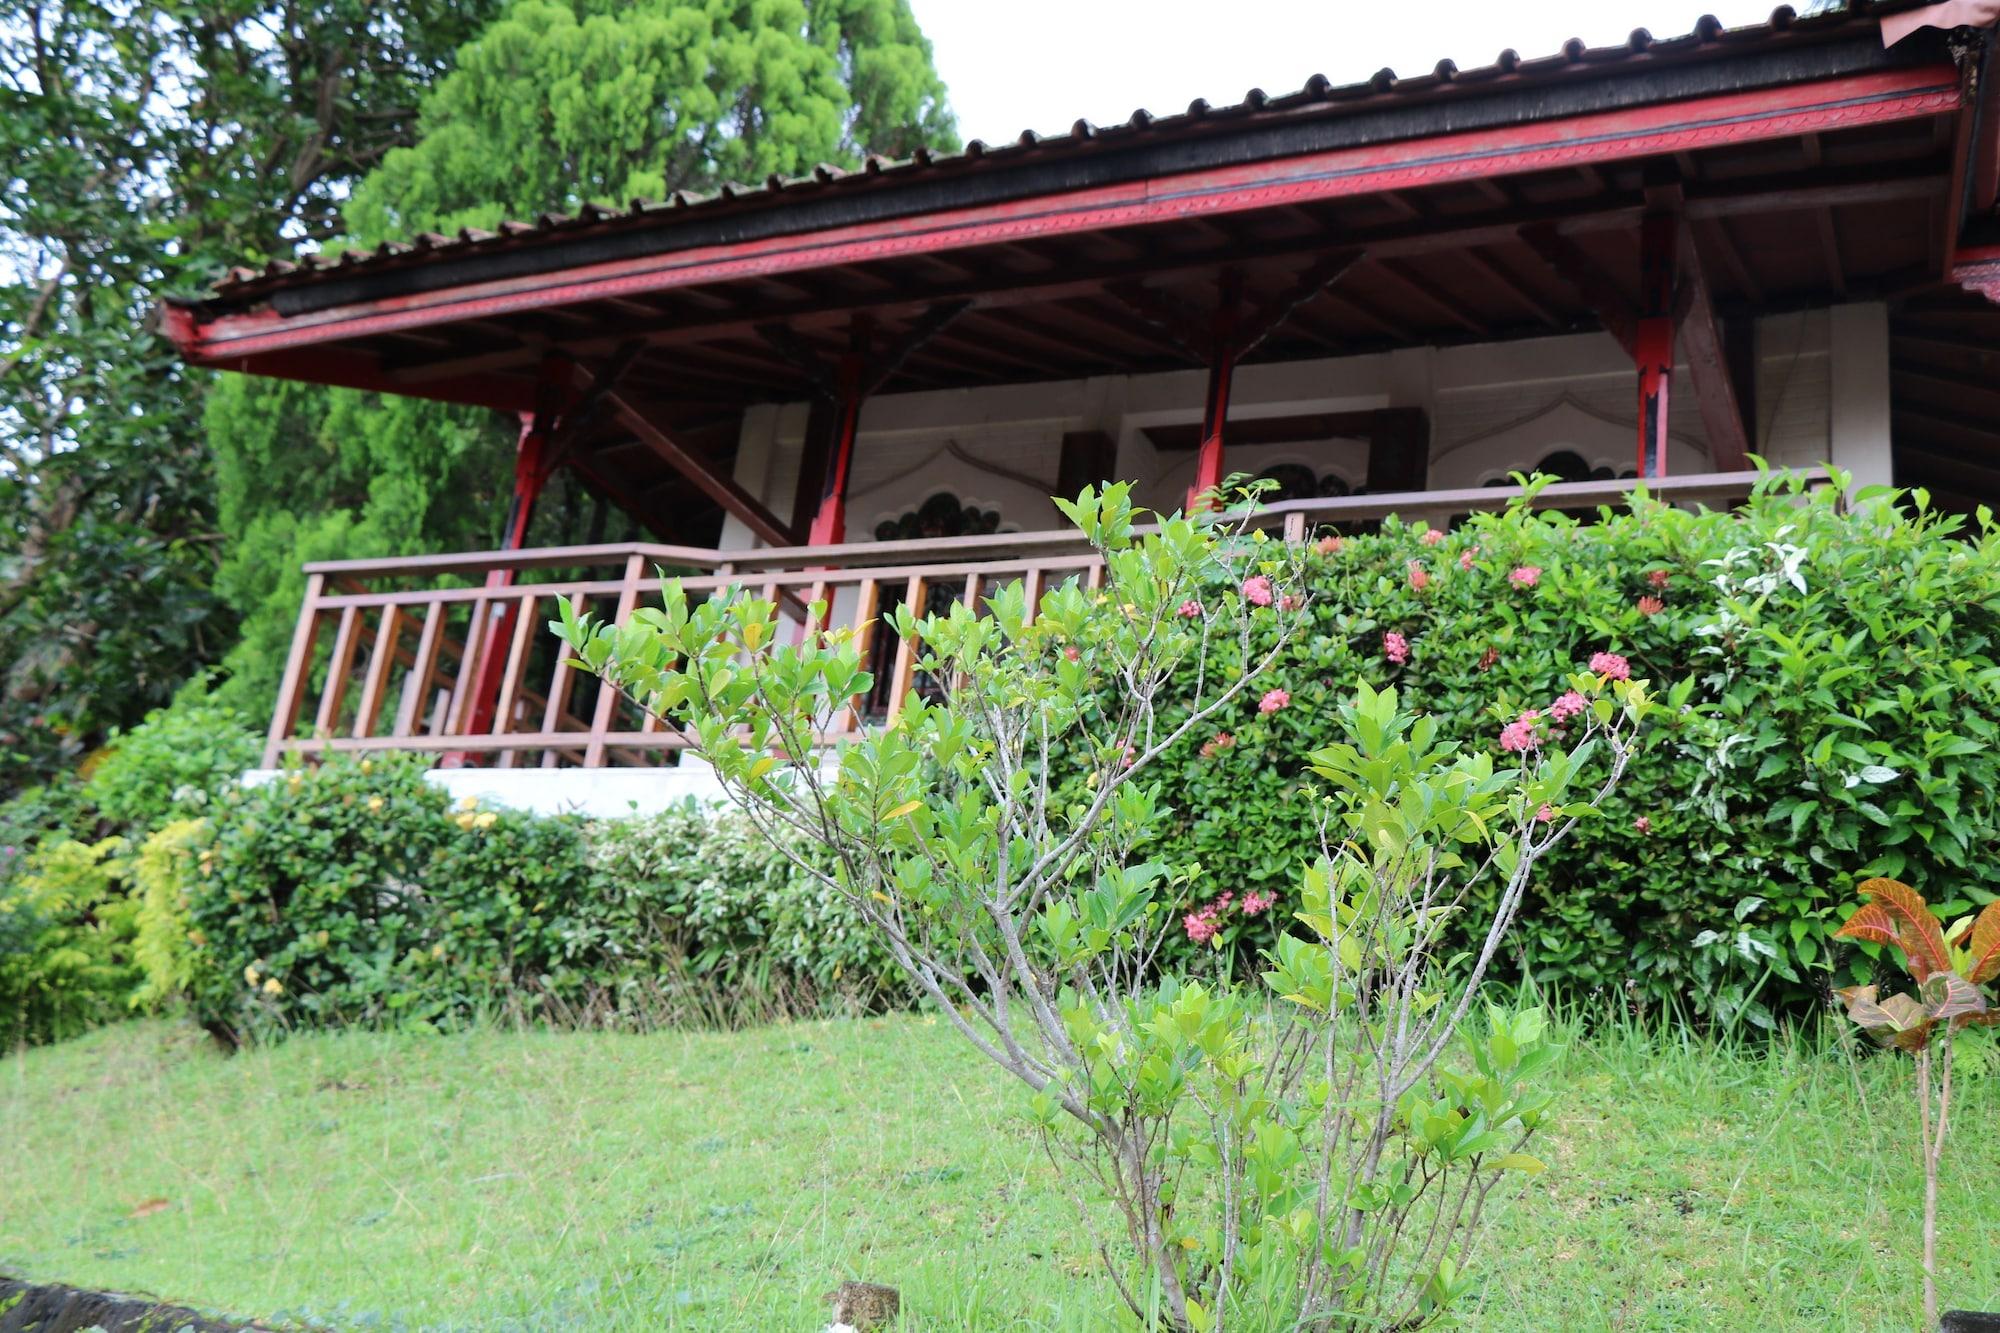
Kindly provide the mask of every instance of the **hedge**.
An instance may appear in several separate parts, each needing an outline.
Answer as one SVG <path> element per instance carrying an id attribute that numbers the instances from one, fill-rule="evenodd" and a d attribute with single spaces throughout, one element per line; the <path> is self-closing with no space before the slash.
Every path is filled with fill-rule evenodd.
<path id="1" fill-rule="evenodd" d="M 1993 898 L 2000 668 L 1995 651 L 2000 543 L 1984 522 L 1967 538 L 1960 519 L 1931 512 L 1919 493 L 1898 509 L 1875 499 L 1847 513 L 1836 490 L 1770 476 L 1740 513 L 1687 512 L 1647 499 L 1579 518 L 1517 506 L 1468 518 L 1448 532 L 1389 522 L 1378 533 L 1323 538 L 1311 566 L 1309 610 L 1285 612 L 1286 589 L 1274 589 L 1274 616 L 1308 614 L 1313 622 L 1225 724 L 1169 755 L 1160 777 L 1181 812 L 1174 845 L 1157 854 L 1203 864 L 1194 932 L 1244 956 L 1267 943 L 1316 838 L 1302 802 L 1303 756 L 1326 741 L 1331 706 L 1359 680 L 1398 687 L 1407 701 L 1437 715 L 1454 738 L 1504 754 L 1500 733 L 1526 709 L 1547 712 L 1562 679 L 1607 653 L 1676 703 L 1600 819 L 1573 837 L 1547 867 L 1513 940 L 1516 971 L 1564 988 L 1769 1025 L 1776 1007 L 1803 1005 L 1870 966 L 1829 942 L 1860 878 L 1884 873 L 1917 885 L 1949 916 Z M 1285 692 L 1282 707 L 1261 711 L 1271 689 Z"/>
<path id="2" fill-rule="evenodd" d="M 1953 916 L 1994 898 L 1995 756 L 2000 537 L 1927 510 L 1920 495 L 1845 512 L 1835 491 L 1777 477 L 1737 513 L 1691 513 L 1647 500 L 1580 519 L 1516 507 L 1470 517 L 1448 532 L 1401 524 L 1323 540 L 1309 563 L 1309 588 L 1270 588 L 1271 620 L 1305 614 L 1312 623 L 1222 725 L 1189 741 L 1157 770 L 1178 822 L 1160 858 L 1203 866 L 1167 963 L 1194 963 L 1209 949 L 1248 966 L 1285 920 L 1300 868 L 1316 853 L 1302 764 L 1357 679 L 1396 687 L 1464 744 L 1494 748 L 1530 708 L 1549 726 L 1559 681 L 1591 664 L 1649 679 L 1671 703 L 1608 810 L 1551 858 L 1513 940 L 1515 972 L 1567 990 L 1762 1025 L 1869 971 L 1871 961 L 1829 941 L 1860 877 L 1895 875 Z M 495 1012 L 586 1024 L 729 1023 L 831 1004 L 876 1006 L 902 993 L 895 967 L 839 897 L 820 888 L 737 816 L 681 812 L 594 823 L 452 806 L 411 759 L 338 760 L 244 791 L 232 779 L 238 739 L 185 745 L 200 723 L 170 714 L 151 720 L 88 785 L 96 804 L 59 783 L 0 812 L 0 1041 L 50 1039 L 140 1008 L 184 1005 L 220 1033 L 357 1022 L 436 1026 Z"/>

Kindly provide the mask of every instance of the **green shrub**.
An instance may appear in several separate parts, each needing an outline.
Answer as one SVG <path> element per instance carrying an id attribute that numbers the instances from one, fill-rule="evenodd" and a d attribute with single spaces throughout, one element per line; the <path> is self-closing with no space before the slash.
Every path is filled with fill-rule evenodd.
<path id="1" fill-rule="evenodd" d="M 65 840 L 47 841 L 29 855 L 23 872 L 0 884 L 0 1045 L 67 1039 L 124 1013 L 142 974 L 134 958 L 135 909 L 122 884 L 124 839 L 112 838 L 93 843 Z"/>
<path id="2" fill-rule="evenodd" d="M 112 736 L 103 755 L 92 767 L 84 793 L 105 819 L 137 837 L 175 817 L 202 811 L 213 797 L 235 786 L 244 771 L 256 765 L 261 743 L 245 718 L 234 710 L 197 694 L 150 713 L 140 725 Z"/>
<path id="3" fill-rule="evenodd" d="M 66 774 L 48 783 L 25 789 L 0 804 L 0 885 L 24 871 L 31 854 L 40 843 L 53 838 L 70 837 L 94 841 L 101 822 L 94 805 L 86 796 L 82 780 Z"/>
<path id="4" fill-rule="evenodd" d="M 1327 741 L 1335 702 L 1361 678 L 1438 717 L 1448 737 L 1497 751 L 1501 728 L 1523 709 L 1547 709 L 1566 677 L 1601 652 L 1618 654 L 1676 705 L 1603 813 L 1548 859 L 1514 941 L 1518 968 L 1550 983 L 1688 1007 L 1730 1021 L 1771 1022 L 1770 1002 L 1802 1003 L 1864 966 L 1829 946 L 1852 881 L 1878 874 L 1926 883 L 1951 914 L 1994 898 L 1990 832 L 2000 814 L 1999 536 L 1955 541 L 1959 519 L 1870 505 L 1846 514 L 1829 488 L 1808 496 L 1785 480 L 1767 483 L 1742 514 L 1691 513 L 1644 501 L 1590 523 L 1522 508 L 1473 516 L 1446 536 L 1403 524 L 1325 544 L 1313 561 L 1312 631 L 1290 644 L 1264 686 L 1289 692 L 1283 706 L 1264 713 L 1253 690 L 1213 729 L 1170 756 L 1160 775 L 1179 816 L 1162 858 L 1198 860 L 1207 872 L 1183 907 L 1244 956 L 1271 943 L 1272 923 L 1289 919 L 1290 880 L 1313 835 L 1297 804 L 1302 755 Z M 1243 902 L 1276 894 L 1279 906 L 1245 916 Z M 1403 638 L 1394 663 L 1386 635 Z"/>
<path id="5" fill-rule="evenodd" d="M 599 936 L 595 952 L 644 964 L 626 968 L 626 981 L 685 970 L 706 995 L 732 1010 L 767 1002 L 795 1008 L 834 999 L 872 1008 L 908 990 L 899 968 L 850 903 L 794 868 L 781 851 L 739 812 L 704 813 L 692 806 L 649 816 L 598 822 L 588 833 L 596 899 L 588 917 Z"/>
<path id="6" fill-rule="evenodd" d="M 203 1023 L 239 1034 L 275 1027 L 375 1023 L 438 1027 L 493 1012 L 577 1024 L 729 1022 L 838 997 L 873 1004 L 890 988 L 891 967 L 833 895 L 802 884 L 779 853 L 740 818 L 686 812 L 596 823 L 451 804 L 414 759 L 336 760 L 227 797 L 213 808 L 209 832 L 171 824 L 146 847 L 148 997 L 184 987 Z"/>
<path id="7" fill-rule="evenodd" d="M 206 1023 L 235 1030 L 273 1020 L 332 1023 L 383 1019 L 418 1006 L 430 987 L 419 958 L 435 944 L 425 888 L 428 867 L 450 826 L 448 797 L 423 779 L 424 765 L 417 757 L 396 756 L 298 769 L 221 802 L 213 816 L 213 838 L 190 898 L 190 928 L 199 935 L 191 990 L 196 1015 Z"/>

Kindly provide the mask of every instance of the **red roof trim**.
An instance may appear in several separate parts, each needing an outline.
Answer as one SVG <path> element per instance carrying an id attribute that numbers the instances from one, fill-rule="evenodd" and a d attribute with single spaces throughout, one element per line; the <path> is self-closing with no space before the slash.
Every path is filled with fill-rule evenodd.
<path id="1" fill-rule="evenodd" d="M 1704 63 L 1714 58 L 1841 40 L 1853 34 L 1874 38 L 1880 15 L 1918 6 L 1931 0 L 1852 0 L 1803 17 L 1783 4 L 1764 21 L 1729 30 L 1706 14 L 1684 35 L 1659 38 L 1636 28 L 1625 42 L 1593 49 L 1574 39 L 1544 57 L 1523 59 L 1513 50 L 1503 51 L 1491 64 L 1461 69 L 1444 60 L 1432 70 L 1406 79 L 1384 69 L 1370 78 L 1338 87 L 1316 74 L 1299 91 L 1270 97 L 1253 88 L 1237 105 L 1221 106 L 1197 98 L 1184 113 L 1156 115 L 1140 108 L 1123 124 L 1096 126 L 1079 120 L 1066 135 L 1025 132 L 1011 141 L 988 144 L 975 140 L 956 156 L 921 150 L 907 162 L 871 158 L 852 171 L 822 165 L 806 176 L 730 186 L 706 196 L 677 192 L 667 201 L 632 200 L 627 210 L 584 204 L 574 216 L 543 214 L 536 222 L 503 221 L 493 233 L 462 229 L 455 238 L 434 233 L 331 256 L 311 253 L 253 268 L 235 268 L 216 285 L 217 295 L 239 297 L 306 286 L 315 278 L 392 270 L 446 255 L 513 250 L 559 233 L 614 232 L 717 210 L 753 213 L 833 189 L 867 191 L 921 177 L 1023 163 L 1087 146 L 1128 145 L 1227 131 L 1235 126 L 1299 114 L 1340 114 L 1539 84 L 1551 87 L 1640 68 Z"/>
<path id="2" fill-rule="evenodd" d="M 1941 114 L 1959 108 L 1960 86 L 1956 68 L 1948 64 L 1887 71 L 1865 76 L 1247 164 L 1027 200 L 733 245 L 722 245 L 327 310 L 289 319 L 268 311 L 220 316 L 175 336 L 185 355 L 205 364 L 333 340 L 380 334 L 458 319 L 519 313 L 551 305 L 1039 236 L 1241 211 L 1562 166 L 1601 164 L 1632 157 L 1782 137 Z"/>

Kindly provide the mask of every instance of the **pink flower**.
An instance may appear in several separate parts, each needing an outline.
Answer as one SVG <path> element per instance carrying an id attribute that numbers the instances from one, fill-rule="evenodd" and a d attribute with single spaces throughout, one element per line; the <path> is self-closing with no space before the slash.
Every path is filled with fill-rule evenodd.
<path id="1" fill-rule="evenodd" d="M 1178 615 L 1183 618 L 1191 619 L 1198 618 L 1202 615 L 1202 608 L 1200 603 L 1192 598 L 1183 602 L 1178 609 Z"/>
<path id="2" fill-rule="evenodd" d="M 1642 834 L 1650 834 L 1652 830 L 1652 823 L 1647 816 L 1642 815 L 1634 819 L 1633 826 L 1636 831 Z"/>
<path id="3" fill-rule="evenodd" d="M 1209 909 L 1204 910 L 1184 916 L 1184 928 L 1188 938 L 1197 943 L 1208 943 L 1218 932 L 1220 923 Z"/>
<path id="4" fill-rule="evenodd" d="M 1430 575 L 1419 562 L 1411 561 L 1408 565 L 1408 581 L 1411 588 L 1416 591 L 1422 592 L 1430 584 Z"/>
<path id="5" fill-rule="evenodd" d="M 1280 610 L 1287 612 L 1296 611 L 1302 604 L 1302 599 L 1294 595 L 1284 595 L 1280 600 Z"/>
<path id="6" fill-rule="evenodd" d="M 1065 658 L 1072 662 L 1079 661 L 1081 655 L 1079 650 L 1075 645 L 1065 646 L 1063 651 Z"/>
<path id="7" fill-rule="evenodd" d="M 1646 595 L 1638 598 L 1636 605 L 1641 614 L 1650 617 L 1660 614 L 1665 608 L 1662 600 L 1656 597 Z"/>
<path id="8" fill-rule="evenodd" d="M 1588 668 L 1594 674 L 1622 681 L 1630 679 L 1630 667 L 1626 658 L 1620 655 L 1604 652 L 1597 652 L 1589 660 Z"/>
<path id="9" fill-rule="evenodd" d="M 1439 529 L 1432 528 L 1427 530 L 1420 536 L 1420 541 L 1426 546 L 1435 546 L 1441 543 L 1445 538 L 1445 533 Z"/>
<path id="10" fill-rule="evenodd" d="M 1289 706 L 1290 698 L 1289 692 L 1282 688 L 1274 688 L 1265 694 L 1259 702 L 1259 712 L 1268 715 Z"/>
<path id="11" fill-rule="evenodd" d="M 1245 600 L 1258 607 L 1269 607 L 1273 601 L 1273 591 L 1270 579 L 1263 575 L 1255 575 L 1245 580 L 1241 587 L 1241 593 Z"/>
<path id="12" fill-rule="evenodd" d="M 1272 906 L 1276 898 L 1276 893 L 1259 894 L 1253 892 L 1245 895 L 1240 905 L 1241 912 L 1247 916 L 1257 916 Z"/>
<path id="13" fill-rule="evenodd" d="M 1522 753 L 1538 747 L 1537 723 L 1540 717 L 1539 711 L 1530 709 L 1522 713 L 1518 719 L 1503 728 L 1500 737 L 1501 748 L 1507 752 Z"/>
<path id="14" fill-rule="evenodd" d="M 1514 586 L 1524 588 L 1532 588 L 1538 584 L 1542 571 L 1541 567 L 1533 566 L 1520 566 L 1511 571 L 1509 575 L 1509 580 Z"/>
<path id="15" fill-rule="evenodd" d="M 1474 569 L 1474 561 L 1479 551 L 1478 547 L 1474 546 L 1461 553 L 1458 559 L 1459 566 L 1463 571 L 1470 572 Z"/>
<path id="16" fill-rule="evenodd" d="M 1215 737 L 1204 743 L 1200 750 L 1201 758 L 1212 758 L 1218 753 L 1233 748 L 1235 741 L 1233 734 L 1226 732 L 1220 732 Z"/>
<path id="17" fill-rule="evenodd" d="M 1587 700 L 1578 691 L 1570 690 L 1560 697 L 1549 706 L 1548 715 L 1552 720 L 1562 721 L 1585 712 L 1588 706 Z"/>
<path id="18" fill-rule="evenodd" d="M 1556 811 L 1550 804 L 1544 803 L 1540 807 L 1536 814 L 1536 819 L 1543 823 L 1552 823 L 1556 817 Z"/>
<path id="19" fill-rule="evenodd" d="M 1121 761 L 1121 767 L 1128 768 L 1135 763 L 1138 753 L 1137 747 L 1129 742 L 1124 748 Z"/>
<path id="20" fill-rule="evenodd" d="M 1648 578 L 1651 585 L 1657 589 L 1665 589 L 1669 584 L 1671 575 L 1666 569 L 1656 569 L 1649 573 Z"/>
<path id="21" fill-rule="evenodd" d="M 1407 664 L 1410 644 L 1400 632 L 1390 631 L 1385 633 L 1383 641 L 1385 656 L 1390 663 L 1397 665 Z"/>
<path id="22" fill-rule="evenodd" d="M 1323 556 L 1329 556 L 1337 553 L 1342 549 L 1343 543 L 1342 538 L 1336 535 L 1329 535 L 1320 539 L 1316 546 L 1318 553 Z"/>

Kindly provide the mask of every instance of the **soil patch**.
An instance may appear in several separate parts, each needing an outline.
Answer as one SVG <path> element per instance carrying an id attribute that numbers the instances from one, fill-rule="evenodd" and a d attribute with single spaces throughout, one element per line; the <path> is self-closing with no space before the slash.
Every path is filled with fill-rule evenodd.
<path id="1" fill-rule="evenodd" d="M 147 1298 L 81 1290 L 58 1285 L 42 1285 L 0 1276 L 0 1333 L 80 1333 L 84 1330 L 101 1329 L 108 1333 L 239 1333 L 263 1328 L 259 1325 L 220 1321 L 181 1307 L 169 1306 Z"/>

